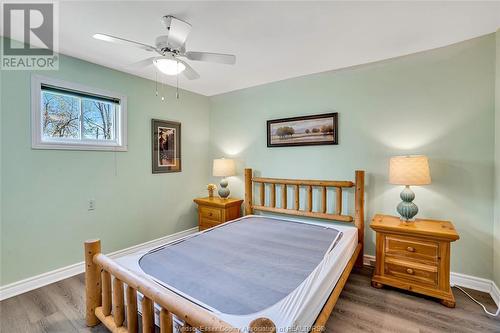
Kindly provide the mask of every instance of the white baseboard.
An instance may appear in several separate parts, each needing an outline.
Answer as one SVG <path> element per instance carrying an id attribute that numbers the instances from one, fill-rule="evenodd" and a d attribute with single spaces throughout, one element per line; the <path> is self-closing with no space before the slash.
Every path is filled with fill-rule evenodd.
<path id="1" fill-rule="evenodd" d="M 29 291 L 30 291 L 47 285 L 76 275 L 84 272 L 84 262 L 80 262 L 25 279 L 14 282 L 6 285 L 0 286 L 0 301 Z M 165 243 L 181 238 L 198 231 L 198 227 L 195 227 L 153 240 L 117 251 L 108 254 L 109 257 L 114 258 L 125 256 L 138 251 L 150 249 Z"/>
<path id="2" fill-rule="evenodd" d="M 489 293 L 492 298 L 498 307 L 500 304 L 500 290 L 496 285 L 494 281 L 486 279 L 468 275 L 460 273 L 450 272 L 450 283 L 452 286 L 456 285 L 475 290 L 483 292 Z M 375 256 L 371 255 L 364 255 L 363 260 L 364 265 L 369 266 L 375 266 Z"/>
<path id="3" fill-rule="evenodd" d="M 491 297 L 492 297 L 495 302 L 498 308 L 499 306 L 500 308 L 500 290 L 498 286 L 492 281 L 492 288 L 490 292 Z"/>
<path id="4" fill-rule="evenodd" d="M 450 282 L 451 286 L 456 285 L 460 286 L 479 291 L 490 293 L 492 287 L 493 281 L 487 279 L 466 275 L 464 274 L 451 272 L 450 277 Z"/>
<path id="5" fill-rule="evenodd" d="M 363 264 L 366 266 L 375 267 L 375 256 L 371 255 L 366 255 L 366 253 L 363 257 Z"/>

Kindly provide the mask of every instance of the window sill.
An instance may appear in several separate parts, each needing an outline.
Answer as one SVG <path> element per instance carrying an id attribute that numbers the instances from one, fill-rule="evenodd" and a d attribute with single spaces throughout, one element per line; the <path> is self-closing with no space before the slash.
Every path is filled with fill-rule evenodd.
<path id="1" fill-rule="evenodd" d="M 113 151 L 124 152 L 128 151 L 128 146 L 122 146 L 102 145 L 72 144 L 71 145 L 67 144 L 47 143 L 43 143 L 39 144 L 32 144 L 32 149 L 41 150 L 64 150 L 87 151 Z"/>

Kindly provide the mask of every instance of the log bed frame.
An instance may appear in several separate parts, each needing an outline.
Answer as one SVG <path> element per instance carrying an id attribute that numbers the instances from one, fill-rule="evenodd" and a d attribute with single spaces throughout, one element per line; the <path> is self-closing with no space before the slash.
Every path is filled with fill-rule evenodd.
<path id="1" fill-rule="evenodd" d="M 241 333 L 238 329 L 221 320 L 217 316 L 192 302 L 161 286 L 145 276 L 126 269 L 113 260 L 101 253 L 101 245 L 99 240 L 89 240 L 84 243 L 85 252 L 86 318 L 86 326 L 95 326 L 102 322 L 111 332 L 124 333 L 138 332 L 137 292 L 143 294 L 142 304 L 142 332 L 154 332 L 154 304 L 161 306 L 160 317 L 160 333 L 172 333 L 173 314 L 184 321 L 181 332 L 187 332 L 195 328 L 216 333 Z M 363 259 L 364 221 L 364 171 L 355 171 L 355 181 L 333 181 L 280 179 L 253 177 L 252 169 L 245 169 L 245 198 L 244 211 L 247 216 L 255 211 L 261 211 L 354 223 L 358 230 L 358 245 L 310 331 L 322 331 L 336 303 L 354 265 L 362 267 Z M 342 215 L 342 189 L 355 187 L 355 216 Z M 269 318 L 257 318 L 250 323 L 250 332 L 255 333 L 276 333 L 276 327 Z M 327 211 L 327 188 L 335 188 L 335 203 L 333 214 Z M 313 211 L 313 187 L 321 190 L 321 206 L 319 211 Z M 287 187 L 294 187 L 294 205 L 291 209 L 287 207 Z M 300 187 L 306 189 L 305 211 L 300 209 Z M 258 204 L 254 204 L 253 187 L 257 184 L 260 192 Z M 281 191 L 281 202 L 278 208 L 276 204 L 276 187 Z M 266 187 L 269 187 L 270 196 L 268 206 L 265 199 Z"/>

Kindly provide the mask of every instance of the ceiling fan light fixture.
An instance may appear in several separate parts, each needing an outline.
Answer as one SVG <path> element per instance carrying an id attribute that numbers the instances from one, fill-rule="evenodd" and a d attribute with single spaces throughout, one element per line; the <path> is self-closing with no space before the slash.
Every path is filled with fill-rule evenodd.
<path id="1" fill-rule="evenodd" d="M 175 75 L 179 74 L 185 70 L 186 66 L 182 63 L 174 59 L 162 58 L 158 58 L 153 61 L 154 64 L 157 69 L 163 73 L 167 75 Z"/>
<path id="2" fill-rule="evenodd" d="M 186 79 L 191 80 L 199 79 L 200 75 L 190 65 L 190 61 L 199 61 L 216 63 L 234 65 L 236 60 L 236 55 L 206 52 L 186 51 L 185 46 L 186 40 L 191 30 L 191 25 L 170 15 L 166 15 L 161 19 L 166 28 L 167 33 L 156 38 L 155 45 L 151 45 L 124 38 L 102 33 L 93 34 L 93 38 L 110 43 L 131 46 L 156 54 L 156 56 L 150 57 L 132 65 L 136 68 L 150 66 L 152 62 L 157 69 L 156 74 L 160 73 L 173 76 L 182 73 Z M 185 58 L 187 61 L 181 60 Z"/>

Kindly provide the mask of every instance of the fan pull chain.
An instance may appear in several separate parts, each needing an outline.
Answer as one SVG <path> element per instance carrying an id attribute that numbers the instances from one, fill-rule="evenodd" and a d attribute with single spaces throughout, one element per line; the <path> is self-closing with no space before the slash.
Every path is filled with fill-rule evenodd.
<path id="1" fill-rule="evenodd" d="M 158 71 L 159 70 L 155 69 L 155 96 L 159 97 L 158 80 Z M 163 96 L 161 96 L 161 100 L 162 102 L 165 101 L 165 97 Z M 160 86 L 162 83 L 160 80 Z M 161 80 L 161 76 L 160 79 Z"/>
<path id="2" fill-rule="evenodd" d="M 158 71 L 159 70 L 155 69 L 155 96 L 158 96 Z"/>
<path id="3" fill-rule="evenodd" d="M 166 76 L 165 78 L 165 82 L 163 82 L 163 96 L 161 98 L 162 102 L 163 102 L 167 99 L 165 98 L 166 94 Z"/>
<path id="4" fill-rule="evenodd" d="M 177 71 L 176 78 L 176 99 L 179 99 L 179 65 L 178 67 L 179 63 L 177 60 L 176 64 L 177 68 L 176 73 Z"/>

